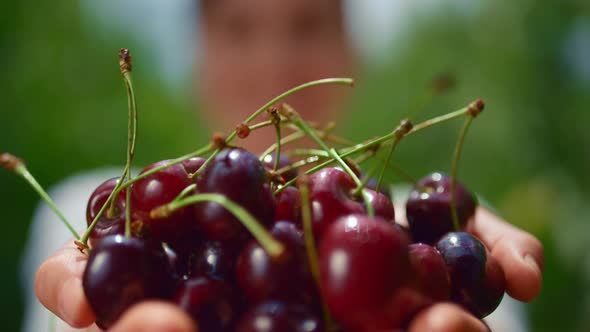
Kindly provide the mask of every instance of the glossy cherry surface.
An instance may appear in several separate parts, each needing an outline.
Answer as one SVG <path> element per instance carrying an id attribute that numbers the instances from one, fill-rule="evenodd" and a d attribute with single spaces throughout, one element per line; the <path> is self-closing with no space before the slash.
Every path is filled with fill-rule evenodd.
<path id="1" fill-rule="evenodd" d="M 190 315 L 197 323 L 200 331 L 229 331 L 234 321 L 235 315 L 235 310 L 232 298 L 230 287 L 221 281 L 212 280 L 205 277 L 188 278 L 182 281 L 175 294 L 173 302 Z"/>
<path id="2" fill-rule="evenodd" d="M 209 163 L 196 180 L 198 193 L 217 193 L 222 194 L 248 211 L 262 224 L 268 225 L 273 221 L 275 205 L 274 198 L 268 187 L 266 171 L 256 156 L 245 150 L 236 148 L 223 150 Z M 240 243 L 250 235 L 238 219 L 234 217 L 231 213 L 217 203 L 209 202 L 195 204 L 194 210 L 197 224 L 206 235 L 209 240 L 219 241 L 227 243 Z"/>
<path id="3" fill-rule="evenodd" d="M 276 206 L 274 220 L 277 221 L 288 221 L 302 227 L 301 210 L 301 197 L 299 189 L 293 186 L 289 186 L 276 195 Z"/>
<path id="4" fill-rule="evenodd" d="M 432 244 L 446 233 L 454 230 L 451 209 L 451 177 L 440 173 L 433 173 L 421 178 L 411 192 L 406 204 L 406 215 L 411 232 L 415 241 L 428 244 Z M 468 221 L 475 214 L 476 202 L 475 197 L 460 183 L 456 181 L 455 192 L 455 197 L 458 219 L 460 227 L 464 228 Z"/>
<path id="5" fill-rule="evenodd" d="M 193 157 L 186 160 L 185 160 L 181 163 L 185 170 L 189 175 L 194 173 L 198 171 L 205 162 L 207 160 L 201 157 Z"/>
<path id="6" fill-rule="evenodd" d="M 302 233 L 294 224 L 287 222 L 279 222 L 274 224 L 271 233 L 275 238 L 286 246 L 286 252 L 281 257 L 271 258 L 256 241 L 252 240 L 242 250 L 236 265 L 236 279 L 240 288 L 251 303 L 255 303 L 267 300 L 278 300 L 301 303 L 311 303 L 317 296 L 314 283 L 311 277 Z"/>
<path id="7" fill-rule="evenodd" d="M 486 317 L 496 309 L 500 303 L 504 295 L 506 284 L 504 272 L 501 266 L 493 256 L 488 255 L 486 264 L 485 275 L 482 281 L 478 284 L 469 288 L 465 288 L 460 291 L 453 294 L 453 300 L 464 307 L 479 318 Z"/>
<path id="8" fill-rule="evenodd" d="M 275 157 L 276 153 L 272 153 L 267 155 L 263 158 L 262 162 L 265 168 L 269 170 L 273 170 L 275 163 Z M 297 169 L 292 169 L 288 171 L 281 174 L 282 178 L 286 181 L 289 181 L 297 177 L 298 173 Z M 280 169 L 291 165 L 291 162 L 285 155 L 281 154 L 279 158 L 278 169 Z"/>
<path id="9" fill-rule="evenodd" d="M 224 280 L 228 281 L 233 280 L 235 263 L 237 256 L 236 250 L 230 246 L 225 246 L 221 243 L 213 241 L 207 241 L 200 246 L 196 251 L 193 258 L 191 266 L 191 276 L 199 276 L 203 275 L 215 280 Z"/>
<path id="10" fill-rule="evenodd" d="M 192 183 L 182 165 L 177 164 L 168 167 L 142 179 L 133 184 L 131 198 L 133 217 L 143 222 L 149 233 L 155 239 L 172 244 L 192 232 L 191 215 L 188 208 L 184 208 L 176 211 L 166 218 L 151 219 L 149 214 L 152 209 L 168 203 L 178 196 L 182 191 Z M 144 169 L 140 174 L 142 174 L 156 167 L 166 164 L 169 161 L 165 160 L 153 164 Z"/>
<path id="11" fill-rule="evenodd" d="M 409 268 L 408 248 L 409 242 L 405 235 L 395 226 L 381 218 L 371 218 L 365 215 L 350 215 L 339 219 L 328 227 L 320 244 L 319 253 L 320 276 L 322 297 L 335 318 L 346 326 L 363 326 L 373 313 L 385 305 L 395 291 L 405 283 L 408 276 Z"/>
<path id="12" fill-rule="evenodd" d="M 415 289 L 419 291 L 427 297 L 435 301 L 445 301 L 449 299 L 450 295 L 450 279 L 445 262 L 441 254 L 433 246 L 418 243 L 409 245 L 409 254 L 412 276 L 410 283 Z"/>
<path id="13" fill-rule="evenodd" d="M 162 299 L 170 296 L 173 284 L 172 274 L 168 259 L 162 246 L 156 242 L 134 238 L 128 238 L 121 235 L 112 235 L 102 239 L 91 252 L 82 278 L 84 293 L 97 318 L 97 325 L 102 328 L 109 328 L 121 315 L 128 308 L 134 304 L 144 300 L 153 299 Z"/>
<path id="14" fill-rule="evenodd" d="M 243 314 L 238 323 L 236 328 L 236 332 L 319 332 L 323 331 L 322 321 L 319 316 L 309 311 L 306 307 L 295 305 L 290 305 L 274 301 L 261 303 L 251 308 Z"/>
<path id="15" fill-rule="evenodd" d="M 108 206 L 92 230 L 89 239 L 95 245 L 97 241 L 109 235 L 123 234 L 125 229 L 125 209 L 126 205 L 125 198 L 125 192 L 124 190 L 115 198 L 115 215 L 108 217 L 110 206 Z M 98 186 L 91 195 L 87 204 L 86 215 L 87 225 L 90 226 L 90 225 L 118 183 L 118 178 L 113 178 L 108 180 L 107 180 Z"/>
<path id="16" fill-rule="evenodd" d="M 451 292 L 452 296 L 464 288 L 468 288 L 477 285 L 482 281 L 484 276 L 487 256 L 485 247 L 480 241 L 472 235 L 466 232 L 452 232 L 444 235 L 436 244 L 436 248 L 441 254 L 448 269 L 451 282 Z"/>

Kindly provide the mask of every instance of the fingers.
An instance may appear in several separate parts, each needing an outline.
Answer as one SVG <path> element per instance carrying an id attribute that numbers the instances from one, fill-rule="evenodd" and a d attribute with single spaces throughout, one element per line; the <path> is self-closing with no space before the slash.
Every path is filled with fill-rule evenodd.
<path id="1" fill-rule="evenodd" d="M 433 332 L 488 332 L 487 328 L 482 322 L 466 312 L 456 305 L 448 303 L 441 303 L 432 306 L 420 312 L 414 319 L 410 325 L 408 332 L 422 332 L 426 331 Z"/>
<path id="2" fill-rule="evenodd" d="M 161 302 L 151 301 L 153 302 L 143 302 L 134 306 L 128 310 L 114 327 L 109 331 L 112 332 L 143 331 L 144 332 L 198 332 L 189 316 L 172 304 Z"/>
<path id="3" fill-rule="evenodd" d="M 523 301 L 531 301 L 538 295 L 541 289 L 544 260 L 543 255 L 543 247 L 540 241 L 530 234 L 523 231 L 505 222 L 483 208 L 478 208 L 471 231 L 484 242 L 494 257 L 497 258 L 505 273 L 507 290 L 508 294 L 517 299 Z"/>
<path id="4" fill-rule="evenodd" d="M 35 292 L 41 303 L 47 308 L 71 326 L 79 328 L 86 327 L 93 323 L 95 319 L 94 315 L 85 297 L 82 286 L 82 277 L 87 258 L 71 243 L 61 249 L 43 263 L 37 272 L 35 280 Z"/>

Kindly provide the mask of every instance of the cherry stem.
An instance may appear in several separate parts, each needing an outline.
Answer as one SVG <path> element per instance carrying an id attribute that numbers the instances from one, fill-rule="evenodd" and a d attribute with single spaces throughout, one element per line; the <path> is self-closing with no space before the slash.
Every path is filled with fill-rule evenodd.
<path id="1" fill-rule="evenodd" d="M 72 234 L 76 240 L 81 239 L 79 235 L 59 209 L 55 203 L 26 167 L 25 163 L 20 159 L 8 153 L 4 153 L 0 155 L 0 165 L 13 172 L 25 179 L 29 184 L 48 205 Z"/>
<path id="2" fill-rule="evenodd" d="M 265 104 L 257 110 L 244 121 L 245 124 L 248 124 L 265 111 L 270 107 L 285 98 L 292 94 L 305 89 L 315 86 L 327 84 L 338 84 L 351 86 L 354 84 L 354 80 L 351 78 L 326 78 L 313 81 L 307 82 L 286 91 L 272 99 Z M 234 131 L 226 140 L 229 144 L 238 134 Z"/>
<path id="3" fill-rule="evenodd" d="M 284 245 L 280 242 L 273 238 L 271 234 L 245 209 L 225 196 L 220 194 L 210 193 L 204 193 L 187 197 L 178 201 L 173 201 L 167 204 L 157 207 L 150 212 L 150 217 L 154 219 L 159 218 L 165 218 L 175 211 L 189 205 L 207 201 L 216 203 L 222 206 L 235 216 L 250 232 L 271 257 L 276 258 L 282 255 L 285 249 Z"/>
<path id="4" fill-rule="evenodd" d="M 468 117 L 466 118 L 458 138 L 454 153 L 451 170 L 450 199 L 450 203 L 454 229 L 457 231 L 460 229 L 457 207 L 455 191 L 456 184 L 459 165 L 460 156 L 465 138 L 473 119 L 483 111 L 484 105 L 483 100 L 479 99 L 470 104 L 467 108 Z"/>
<path id="5" fill-rule="evenodd" d="M 471 111 L 469 107 L 465 107 L 460 109 L 438 117 L 427 120 L 414 126 L 405 136 L 409 136 L 427 128 L 467 114 Z M 359 144 L 343 151 L 340 155 L 340 157 L 347 157 L 356 153 L 364 151 L 373 148 L 378 147 L 393 138 L 395 134 L 392 132 L 383 136 L 376 138 L 365 143 Z M 311 168 L 304 173 L 306 174 L 311 174 L 337 161 L 335 158 L 331 158 Z M 287 187 L 295 182 L 297 180 L 293 179 L 288 181 L 274 192 L 275 195 L 279 193 Z"/>
<path id="6" fill-rule="evenodd" d="M 383 177 L 389 163 L 394 150 L 403 137 L 412 129 L 412 124 L 407 118 L 401 121 L 399 126 L 395 129 L 393 133 L 394 135 L 393 139 L 392 144 L 389 150 L 385 161 L 384 161 L 382 169 L 379 175 L 375 191 L 379 191 L 382 183 Z"/>
<path id="7" fill-rule="evenodd" d="M 128 98 L 128 135 L 127 158 L 125 169 L 125 176 L 127 181 L 131 180 L 131 168 L 135 152 L 137 137 L 137 126 L 138 118 L 137 105 L 132 82 L 132 58 L 128 49 L 121 49 L 119 55 L 119 61 L 120 69 L 126 89 Z M 126 191 L 125 225 L 125 237 L 131 237 L 131 194 L 132 188 Z M 114 199 L 111 204 L 111 211 L 115 209 Z"/>
<path id="8" fill-rule="evenodd" d="M 309 178 L 305 175 L 300 177 L 298 181 L 301 199 L 301 211 L 303 226 L 304 239 L 311 272 L 313 278 L 318 288 L 321 289 L 320 273 L 319 268 L 319 260 L 312 225 L 312 217 L 309 187 Z M 322 304 L 324 315 L 324 323 L 327 328 L 332 326 L 332 319 L 327 305 L 322 300 Z"/>
<path id="9" fill-rule="evenodd" d="M 173 200 L 173 202 L 175 202 L 179 201 L 187 196 L 193 191 L 196 189 L 197 185 L 194 183 L 193 183 L 182 190 Z"/>

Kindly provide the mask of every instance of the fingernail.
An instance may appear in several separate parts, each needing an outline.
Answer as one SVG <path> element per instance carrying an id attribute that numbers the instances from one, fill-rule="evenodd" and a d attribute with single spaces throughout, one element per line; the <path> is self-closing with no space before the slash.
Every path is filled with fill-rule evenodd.
<path id="1" fill-rule="evenodd" d="M 538 273 L 541 274 L 541 270 L 537 262 L 533 256 L 529 254 L 526 254 L 524 257 L 524 262 L 528 265 Z"/>

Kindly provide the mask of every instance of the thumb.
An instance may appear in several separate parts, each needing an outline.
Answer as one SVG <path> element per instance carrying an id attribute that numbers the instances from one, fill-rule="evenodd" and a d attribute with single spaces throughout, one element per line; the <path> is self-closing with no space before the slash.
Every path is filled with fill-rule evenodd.
<path id="1" fill-rule="evenodd" d="M 164 302 L 150 301 L 152 302 L 143 302 L 134 306 L 124 313 L 121 319 L 112 327 L 111 332 L 143 331 L 144 332 L 198 332 L 197 328 L 190 317 L 174 305 Z"/>

